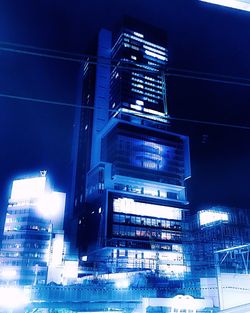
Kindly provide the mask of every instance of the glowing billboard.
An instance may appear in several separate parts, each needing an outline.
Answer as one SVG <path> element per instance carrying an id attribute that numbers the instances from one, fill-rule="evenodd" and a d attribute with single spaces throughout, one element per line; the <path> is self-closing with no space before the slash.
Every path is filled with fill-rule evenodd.
<path id="1" fill-rule="evenodd" d="M 46 183 L 46 177 L 33 177 L 35 178 L 30 178 L 15 180 L 13 182 L 11 194 L 11 199 L 14 200 L 25 200 L 36 199 L 41 197 L 45 191 Z"/>
<path id="2" fill-rule="evenodd" d="M 214 4 L 228 7 L 232 8 L 246 11 L 250 11 L 250 0 L 200 0 L 200 1 Z"/>
<path id="3" fill-rule="evenodd" d="M 168 219 L 181 220 L 182 218 L 182 212 L 180 208 L 147 203 L 142 202 L 138 202 L 130 198 L 118 198 L 113 200 L 113 211 L 117 213 L 133 214 L 134 215 L 153 217 L 160 218 Z"/>
<path id="4" fill-rule="evenodd" d="M 200 226 L 201 226 L 217 222 L 224 222 L 229 220 L 229 214 L 226 212 L 211 210 L 204 210 L 199 212 L 198 213 L 199 222 Z"/>

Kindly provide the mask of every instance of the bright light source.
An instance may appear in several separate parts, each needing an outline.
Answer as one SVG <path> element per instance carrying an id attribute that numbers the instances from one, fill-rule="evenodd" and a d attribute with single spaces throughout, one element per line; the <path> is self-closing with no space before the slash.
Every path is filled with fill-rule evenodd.
<path id="1" fill-rule="evenodd" d="M 14 278 L 18 275 L 17 274 L 16 270 L 12 269 L 3 269 L 1 273 L 1 276 L 6 279 L 9 280 Z"/>
<path id="2" fill-rule="evenodd" d="M 142 111 L 142 107 L 139 105 L 134 105 L 132 104 L 130 105 L 131 109 L 136 109 L 134 110 Z"/>
<path id="3" fill-rule="evenodd" d="M 60 265 L 62 262 L 63 255 L 64 243 L 64 235 L 62 234 L 56 234 L 55 237 L 52 242 L 52 255 L 51 264 L 54 265 Z"/>
<path id="4" fill-rule="evenodd" d="M 129 287 L 130 283 L 128 279 L 120 279 L 115 282 L 115 287 L 119 289 L 125 289 Z"/>
<path id="5" fill-rule="evenodd" d="M 134 36 L 135 35 L 141 38 L 144 38 L 144 35 L 140 33 L 136 32 L 134 32 Z"/>
<path id="6" fill-rule="evenodd" d="M 64 209 L 64 202 L 65 198 L 63 193 L 55 192 L 50 192 L 52 193 L 47 193 L 42 196 L 39 200 L 37 204 L 37 207 L 41 214 L 45 216 L 46 217 L 50 217 L 57 216 L 62 210 L 62 206 Z"/>
<path id="7" fill-rule="evenodd" d="M 118 198 L 113 200 L 113 211 L 119 213 L 131 214 L 144 216 L 161 218 L 170 219 L 181 220 L 182 218 L 182 213 L 180 208 L 178 208 L 153 204 L 141 202 L 134 201 L 133 199 L 129 198 Z"/>
<path id="8" fill-rule="evenodd" d="M 42 196 L 45 191 L 46 181 L 46 177 L 34 177 L 36 178 L 31 178 L 15 180 L 13 182 L 11 194 L 11 199 L 14 200 L 27 200 L 39 198 Z"/>
<path id="9" fill-rule="evenodd" d="M 65 263 L 63 275 L 65 278 L 69 278 L 73 279 L 74 278 L 76 279 L 78 275 L 78 261 L 65 261 Z"/>
<path id="10" fill-rule="evenodd" d="M 53 229 L 55 229 L 59 230 L 63 228 L 63 223 L 65 207 L 65 203 L 66 195 L 65 193 L 57 192 L 48 192 L 43 195 L 38 201 L 36 205 L 36 207 L 40 215 L 47 219 L 49 219 L 53 225 Z"/>
<path id="11" fill-rule="evenodd" d="M 250 11 L 250 0 L 201 0 L 199 1 L 215 4 L 232 8 L 246 11 Z"/>
<path id="12" fill-rule="evenodd" d="M 197 301 L 192 296 L 186 295 L 178 295 L 171 299 L 171 312 L 180 312 L 185 310 L 185 312 L 196 312 L 198 306 L 197 305 Z"/>
<path id="13" fill-rule="evenodd" d="M 142 106 L 144 105 L 144 101 L 140 100 L 136 100 L 136 104 Z"/>
<path id="14" fill-rule="evenodd" d="M 165 61 L 166 59 L 167 58 L 163 56 L 148 50 L 145 50 L 145 54 L 146 54 L 155 58 Z"/>
<path id="15" fill-rule="evenodd" d="M 0 290 L 0 307 L 3 308 L 10 308 L 15 309 L 20 308 L 26 305 L 30 302 L 30 297 L 27 291 L 23 289 L 15 287 L 1 287 Z"/>
<path id="16" fill-rule="evenodd" d="M 213 223 L 218 222 L 228 221 L 229 219 L 229 215 L 227 212 L 223 212 L 212 210 L 205 210 L 198 212 L 199 222 L 200 222 L 200 226 L 209 224 Z"/>

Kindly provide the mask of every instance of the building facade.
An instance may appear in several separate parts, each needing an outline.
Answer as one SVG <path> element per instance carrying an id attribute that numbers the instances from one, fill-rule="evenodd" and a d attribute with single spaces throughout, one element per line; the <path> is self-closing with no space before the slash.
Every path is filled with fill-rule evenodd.
<path id="1" fill-rule="evenodd" d="M 182 240 L 183 226 L 187 202 L 185 182 L 190 176 L 189 141 L 187 137 L 170 131 L 167 118 L 166 85 L 164 75 L 168 59 L 165 37 L 150 27 L 147 33 L 143 33 L 141 25 L 126 22 L 117 36 L 104 29 L 99 33 L 98 56 L 96 71 L 95 96 L 92 129 L 92 142 L 90 168 L 86 176 L 84 200 L 81 217 L 79 221 L 79 233 L 78 242 L 81 254 L 97 271 L 112 272 L 142 270 L 161 271 L 170 276 L 181 276 L 187 269 Z"/>
<path id="2" fill-rule="evenodd" d="M 22 285 L 43 284 L 47 282 L 47 273 L 50 262 L 54 257 L 53 251 L 55 247 L 53 244 L 55 234 L 63 236 L 63 223 L 65 203 L 65 193 L 52 191 L 46 175 L 38 176 L 14 180 L 13 183 L 5 220 L 2 247 L 0 254 L 0 282 L 6 284 L 18 284 Z"/>
<path id="3" fill-rule="evenodd" d="M 243 246 L 250 243 L 250 221 L 248 211 L 247 209 L 220 207 L 222 206 L 217 206 L 201 211 L 191 217 L 190 223 L 190 233 L 193 235 L 188 239 L 188 244 L 190 247 L 190 255 L 192 255 L 192 272 L 195 277 L 213 277 L 216 275 L 215 252 L 226 249 L 233 249 L 234 247 Z M 240 254 L 234 253 L 229 253 L 229 256 L 221 264 L 221 271 L 240 273 L 244 272 L 244 262 L 242 259 Z M 241 262 L 238 261 L 239 258 Z"/>

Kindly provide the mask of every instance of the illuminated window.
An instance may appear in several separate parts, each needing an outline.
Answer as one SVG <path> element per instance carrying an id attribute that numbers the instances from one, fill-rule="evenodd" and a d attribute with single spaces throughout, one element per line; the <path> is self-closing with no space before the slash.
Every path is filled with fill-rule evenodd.
<path id="1" fill-rule="evenodd" d="M 144 35 L 140 33 L 136 32 L 134 32 L 134 35 L 141 38 L 144 38 Z"/>
<path id="2" fill-rule="evenodd" d="M 161 218 L 170 219 L 181 220 L 182 218 L 181 210 L 178 208 L 147 203 L 137 202 L 132 199 L 128 198 L 117 198 L 119 199 L 114 199 L 113 206 L 113 211 L 119 213 L 131 214 L 136 215 Z"/>
<path id="3" fill-rule="evenodd" d="M 156 58 L 164 61 L 166 60 L 166 57 L 153 52 L 148 50 L 145 50 L 145 54 Z"/>
<path id="4" fill-rule="evenodd" d="M 144 102 L 141 100 L 136 100 L 136 104 L 142 106 L 144 105 Z"/>

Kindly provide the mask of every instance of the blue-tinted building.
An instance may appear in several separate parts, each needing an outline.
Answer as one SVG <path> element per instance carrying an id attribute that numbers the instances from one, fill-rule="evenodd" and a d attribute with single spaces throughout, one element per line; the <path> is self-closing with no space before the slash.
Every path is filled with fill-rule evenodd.
<path id="1" fill-rule="evenodd" d="M 168 57 L 166 37 L 161 31 L 126 21 L 120 32 L 116 35 L 107 30 L 102 29 L 99 35 L 93 119 L 91 123 L 92 139 L 89 170 L 86 174 L 85 191 L 80 211 L 78 243 L 81 255 L 87 255 L 87 259 L 97 270 L 105 272 L 113 272 L 133 270 L 146 270 L 161 271 L 170 276 L 181 276 L 188 268 L 185 259 L 182 236 L 185 213 L 188 203 L 185 182 L 190 176 L 189 143 L 188 137 L 171 132 L 167 119 L 166 84 L 164 77 Z M 89 123 L 81 126 L 88 129 Z M 75 185 L 83 183 L 79 180 Z"/>
<path id="2" fill-rule="evenodd" d="M 59 247 L 54 244 L 56 237 L 61 237 L 62 249 L 64 244 L 63 239 L 63 224 L 65 204 L 65 193 L 57 192 L 51 188 L 48 178 L 44 174 L 40 176 L 32 176 L 14 180 L 13 182 L 5 220 L 2 247 L 0 251 L 0 284 L 19 285 L 46 284 L 48 269 L 55 259 Z"/>

